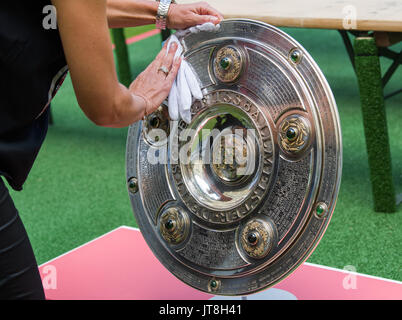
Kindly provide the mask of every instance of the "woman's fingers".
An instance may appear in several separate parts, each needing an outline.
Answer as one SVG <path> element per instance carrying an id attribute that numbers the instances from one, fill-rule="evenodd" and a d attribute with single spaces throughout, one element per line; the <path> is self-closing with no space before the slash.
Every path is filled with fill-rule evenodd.
<path id="1" fill-rule="evenodd" d="M 153 100 L 151 97 L 151 101 L 154 101 L 153 106 L 151 112 L 155 111 L 158 106 L 164 101 L 169 94 L 173 85 L 175 79 L 179 70 L 181 62 L 181 58 L 174 59 L 174 61 L 172 57 L 172 61 L 170 71 L 166 76 L 162 71 L 158 71 L 158 74 L 160 74 L 159 80 L 157 85 L 155 87 L 155 83 L 152 84 L 154 95 Z M 174 56 L 174 49 L 173 54 Z M 166 64 L 166 59 L 165 62 Z"/>
<path id="2" fill-rule="evenodd" d="M 218 23 L 224 19 L 223 15 L 217 10 L 209 5 L 209 4 L 205 2 L 201 2 L 200 4 L 199 2 L 197 9 L 197 13 L 201 15 L 209 16 L 210 22 Z"/>
<path id="3" fill-rule="evenodd" d="M 165 57 L 162 62 L 162 66 L 166 67 L 169 72 L 170 72 L 171 68 L 172 68 L 173 62 L 177 48 L 177 44 L 175 43 L 173 43 L 170 47 L 168 54 Z"/>
<path id="4" fill-rule="evenodd" d="M 167 53 L 167 44 L 164 45 L 164 49 L 160 52 L 154 61 L 155 67 L 157 70 L 158 75 L 161 75 L 166 78 L 172 67 L 173 61 L 178 47 L 177 43 L 172 43 L 169 48 L 169 50 Z"/>
<path id="5" fill-rule="evenodd" d="M 172 29 L 184 29 L 208 22 L 214 23 L 215 25 L 220 23 L 224 18 L 222 14 L 219 11 L 212 7 L 206 2 L 197 2 L 199 3 L 185 4 L 177 4 L 171 5 L 171 9 L 169 11 L 168 23 L 168 27 Z"/>
<path id="6" fill-rule="evenodd" d="M 161 50 L 155 58 L 153 62 L 150 64 L 156 66 L 156 68 L 159 68 L 161 63 L 165 57 L 167 53 L 168 44 L 167 42 L 169 41 L 166 41 L 163 46 Z M 175 48 L 170 48 L 170 50 L 174 49 Z"/>
<path id="7" fill-rule="evenodd" d="M 202 24 L 207 23 L 209 22 L 214 24 L 215 25 L 219 24 L 220 20 L 215 16 L 209 15 L 201 15 L 197 16 L 197 24 Z"/>
<path id="8" fill-rule="evenodd" d="M 160 53 L 157 56 L 144 72 L 140 74 L 130 87 L 132 93 L 145 97 L 149 102 L 150 107 L 147 111 L 148 114 L 154 112 L 166 98 L 171 90 L 179 70 L 181 62 L 181 57 L 175 58 L 175 54 L 178 48 L 178 44 L 171 45 L 168 51 L 166 42 Z M 179 104 L 177 93 L 168 99 L 177 101 L 174 103 Z"/>
<path id="9" fill-rule="evenodd" d="M 167 83 L 169 84 L 169 88 L 170 88 L 176 78 L 178 72 L 182 61 L 181 57 L 179 57 L 174 60 L 174 61 L 171 69 L 169 74 L 166 78 Z"/>

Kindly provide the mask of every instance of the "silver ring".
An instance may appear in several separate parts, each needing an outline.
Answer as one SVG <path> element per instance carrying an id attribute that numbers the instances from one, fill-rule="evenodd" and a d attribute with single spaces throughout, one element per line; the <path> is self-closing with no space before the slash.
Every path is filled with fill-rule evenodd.
<path id="1" fill-rule="evenodd" d="M 167 77 L 169 73 L 169 71 L 165 66 L 161 66 L 158 70 L 159 71 L 157 72 L 162 71 Z"/>

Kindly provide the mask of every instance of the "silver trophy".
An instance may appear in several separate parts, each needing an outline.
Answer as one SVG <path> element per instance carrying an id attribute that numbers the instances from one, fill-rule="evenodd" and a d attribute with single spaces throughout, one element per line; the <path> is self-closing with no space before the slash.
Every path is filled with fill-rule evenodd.
<path id="1" fill-rule="evenodd" d="M 192 120 L 191 124 L 171 122 L 164 107 L 129 129 L 127 145 L 127 177 L 129 193 L 136 220 L 147 243 L 161 263 L 180 280 L 199 290 L 218 295 L 247 295 L 272 286 L 288 276 L 309 257 L 326 230 L 334 209 L 340 184 L 342 158 L 340 125 L 335 100 L 324 76 L 312 58 L 302 46 L 284 32 L 267 24 L 250 20 L 223 20 L 219 32 L 191 34 L 182 39 L 186 59 L 199 78 L 204 96 L 203 101 L 195 101 L 191 108 Z"/>

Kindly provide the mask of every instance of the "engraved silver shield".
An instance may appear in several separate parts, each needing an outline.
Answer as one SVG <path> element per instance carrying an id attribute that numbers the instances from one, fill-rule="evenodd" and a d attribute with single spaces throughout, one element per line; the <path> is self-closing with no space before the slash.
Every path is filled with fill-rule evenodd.
<path id="1" fill-rule="evenodd" d="M 335 101 L 326 79 L 308 52 L 297 42 L 284 32 L 272 26 L 256 21 L 242 19 L 223 21 L 218 32 L 203 32 L 186 36 L 182 41 L 186 59 L 199 78 L 205 98 L 192 104 L 192 120 L 190 124 L 169 122 L 167 111 L 163 107 L 143 121 L 130 126 L 127 144 L 127 177 L 129 194 L 136 220 L 147 243 L 161 263 L 178 278 L 194 288 L 217 295 L 245 295 L 270 287 L 286 277 L 308 258 L 318 243 L 327 227 L 335 206 L 340 182 L 342 157 L 340 124 Z M 233 154 L 244 155 L 244 161 L 229 161 Z M 188 157 L 180 157 L 181 152 Z"/>

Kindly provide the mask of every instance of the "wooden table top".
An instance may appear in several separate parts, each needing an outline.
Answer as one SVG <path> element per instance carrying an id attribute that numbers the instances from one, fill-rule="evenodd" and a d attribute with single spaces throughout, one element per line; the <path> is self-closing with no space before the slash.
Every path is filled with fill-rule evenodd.
<path id="1" fill-rule="evenodd" d="M 289 27 L 333 29 L 351 29 L 365 31 L 379 31 L 402 32 L 402 0 L 303 0 L 205 0 L 212 6 L 221 12 L 226 19 L 231 18 L 247 18 L 262 21 L 276 26 Z M 190 3 L 197 2 L 196 0 L 179 0 L 178 3 Z M 354 25 L 349 18 L 354 16 L 356 17 Z"/>

